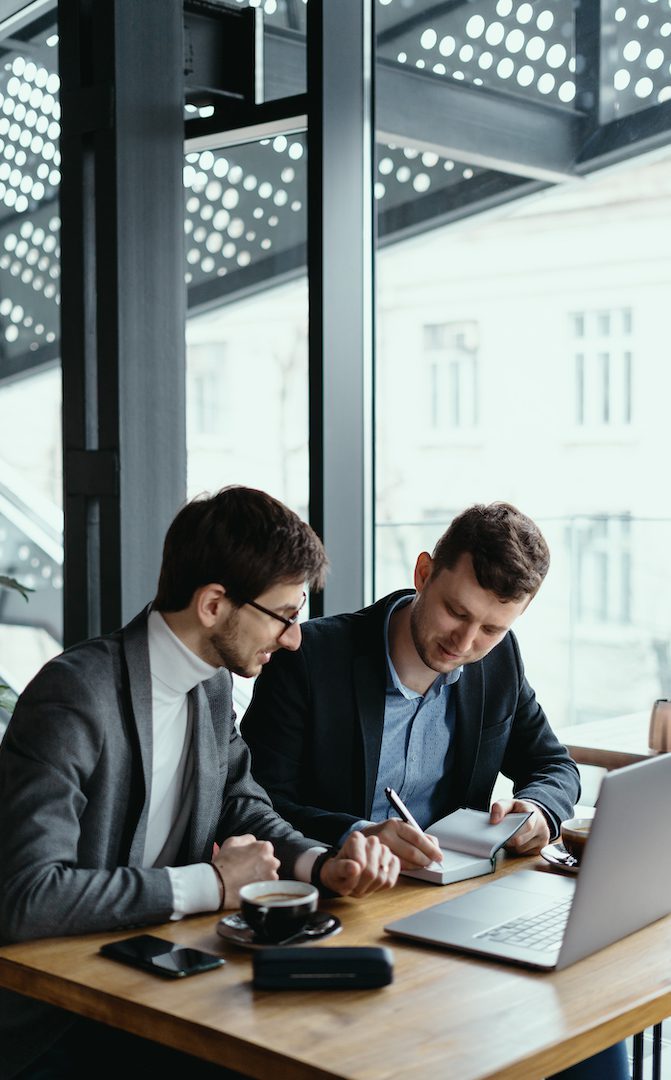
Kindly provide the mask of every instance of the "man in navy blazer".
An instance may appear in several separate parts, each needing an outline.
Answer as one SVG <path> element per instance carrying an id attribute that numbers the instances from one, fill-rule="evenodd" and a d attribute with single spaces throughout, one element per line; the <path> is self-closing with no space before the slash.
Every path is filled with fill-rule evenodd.
<path id="1" fill-rule="evenodd" d="M 543 535 L 530 519 L 506 503 L 470 507 L 453 522 L 432 553 L 420 553 L 415 570 L 415 591 L 395 592 L 362 611 L 307 621 L 300 650 L 276 656 L 259 678 L 240 729 L 251 751 L 254 777 L 266 787 L 277 810 L 296 827 L 332 844 L 339 843 L 354 828 L 380 836 L 400 858 L 405 868 L 423 864 L 430 851 L 424 836 L 389 814 L 383 788 L 393 786 L 422 828 L 462 805 L 487 811 L 499 772 L 513 780 L 514 797 L 493 803 L 492 821 L 511 811 L 531 811 L 532 816 L 509 845 L 519 853 L 536 852 L 558 834 L 561 820 L 570 817 L 580 789 L 577 768 L 553 732 L 527 680 L 512 625 L 536 593 L 549 567 L 549 553 Z"/>
<path id="2" fill-rule="evenodd" d="M 549 550 L 536 524 L 508 503 L 472 506 L 453 521 L 432 552 L 419 554 L 414 575 L 415 592 L 395 592 L 362 611 L 304 623 L 301 649 L 276 655 L 256 682 L 254 696 L 240 727 L 251 750 L 253 775 L 267 788 L 277 810 L 296 827 L 335 845 L 356 830 L 384 841 L 407 868 L 424 865 L 436 853 L 433 841 L 407 822 L 388 816 L 384 787 L 393 786 L 422 829 L 461 805 L 487 811 L 499 772 L 513 780 L 513 799 L 499 799 L 490 806 L 493 822 L 513 811 L 529 811 L 532 815 L 508 846 L 521 854 L 537 852 L 558 833 L 561 820 L 570 817 L 580 791 L 578 770 L 552 730 L 524 674 L 520 651 L 510 627 L 539 589 L 549 566 Z M 625 1080 L 629 1075 L 626 1047 L 622 1042 L 554 1076 L 554 1080 Z"/>

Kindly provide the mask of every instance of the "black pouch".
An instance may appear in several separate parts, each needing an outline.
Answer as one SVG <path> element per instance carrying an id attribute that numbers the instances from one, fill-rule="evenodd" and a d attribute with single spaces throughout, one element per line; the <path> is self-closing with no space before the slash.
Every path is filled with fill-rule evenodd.
<path id="1" fill-rule="evenodd" d="M 288 947 L 277 946 L 258 949 L 253 955 L 253 986 L 258 989 L 360 989 L 380 987 L 390 984 L 393 979 L 393 955 L 387 947 L 320 947 L 316 946 Z"/>

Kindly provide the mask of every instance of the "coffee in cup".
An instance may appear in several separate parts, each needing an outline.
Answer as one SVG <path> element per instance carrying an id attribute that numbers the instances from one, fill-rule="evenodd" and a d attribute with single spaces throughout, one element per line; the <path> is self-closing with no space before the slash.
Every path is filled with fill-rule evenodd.
<path id="1" fill-rule="evenodd" d="M 561 825 L 561 840 L 568 853 L 580 864 L 587 842 L 592 822 L 592 818 L 574 818 L 563 822 Z"/>
<path id="2" fill-rule="evenodd" d="M 248 926 L 252 929 L 259 940 L 268 943 L 277 943 L 300 933 L 308 924 L 311 914 L 317 910 L 319 895 L 317 888 L 308 883 L 290 880 L 256 882 L 243 886 L 240 890 L 241 913 Z"/>

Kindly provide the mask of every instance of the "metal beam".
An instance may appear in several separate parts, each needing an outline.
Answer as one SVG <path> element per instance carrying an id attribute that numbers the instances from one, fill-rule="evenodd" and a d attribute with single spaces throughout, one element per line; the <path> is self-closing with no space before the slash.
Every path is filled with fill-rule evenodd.
<path id="1" fill-rule="evenodd" d="M 185 153 L 198 152 L 208 149 L 221 149 L 270 137 L 302 131 L 307 127 L 307 95 L 301 94 L 256 105 L 216 107 L 212 117 L 187 119 L 185 123 Z"/>
<path id="2" fill-rule="evenodd" d="M 41 370 L 45 370 L 58 366 L 60 358 L 60 341 L 46 344 L 34 350 L 30 350 L 14 356 L 3 356 L 1 365 L 0 386 L 4 386 L 28 376 L 34 375 Z"/>
<path id="3" fill-rule="evenodd" d="M 263 67 L 264 77 L 263 96 L 266 101 L 277 98 L 282 98 L 306 93 L 306 37 L 298 32 L 265 25 L 263 37 Z"/>
<path id="4" fill-rule="evenodd" d="M 549 186 L 542 182 L 488 172 L 467 181 L 410 200 L 381 212 L 378 216 L 378 247 L 382 248 L 430 229 L 435 229 L 475 215 L 479 215 L 520 198 L 531 195 Z"/>
<path id="5" fill-rule="evenodd" d="M 525 99 L 521 96 L 457 81 L 378 58 L 375 66 L 377 139 L 394 144 L 432 151 L 441 156 L 531 179 L 558 182 L 573 176 L 572 168 L 582 138 L 583 116 L 573 108 Z M 265 33 L 266 84 L 268 97 L 302 93 L 302 38 L 267 29 Z"/>
<path id="6" fill-rule="evenodd" d="M 14 34 L 46 13 L 56 8 L 56 0 L 33 0 L 27 4 L 24 0 L 0 0 L 0 40 L 7 36 Z"/>
<path id="7" fill-rule="evenodd" d="M 582 131 L 582 116 L 568 107 L 530 101 L 501 91 L 448 80 L 441 76 L 409 69 L 395 63 L 378 60 L 376 67 L 377 137 L 380 141 L 432 151 L 444 157 L 526 178 L 555 182 L 570 178 Z"/>
<path id="8" fill-rule="evenodd" d="M 165 529 L 186 494 L 184 318 L 185 314 L 183 208 L 183 13 L 179 0 L 59 0 L 61 103 L 62 327 L 65 543 L 65 645 L 117 627 L 151 599 L 155 590 Z"/>
<path id="9" fill-rule="evenodd" d="M 307 269 L 307 244 L 299 244 L 294 247 L 254 262 L 249 266 L 229 273 L 222 277 L 217 276 L 203 282 L 190 286 L 188 290 L 188 311 L 190 316 L 226 303 L 237 302 L 247 297 L 305 276 Z"/>
<path id="10" fill-rule="evenodd" d="M 585 114 L 585 125 L 583 138 L 587 138 L 600 124 L 600 112 L 604 102 L 604 95 L 612 91 L 603 86 L 601 76 L 601 58 L 603 48 L 611 49 L 613 42 L 607 40 L 607 36 L 614 37 L 616 33 L 616 25 L 613 19 L 602 19 L 600 4 L 578 3 L 575 7 L 575 45 L 576 59 L 575 83 L 576 89 L 575 106 Z"/>
<path id="11" fill-rule="evenodd" d="M 372 297 L 373 234 L 372 195 L 372 0 L 312 0 L 308 7 L 308 96 L 309 100 L 308 157 L 309 348 L 310 392 L 310 521 L 323 539 L 332 565 L 324 594 L 311 602 L 311 614 L 351 610 L 372 599 L 373 426 L 372 409 L 373 304 Z"/>
<path id="12" fill-rule="evenodd" d="M 378 48 L 396 40 L 407 33 L 420 27 L 424 28 L 434 25 L 437 20 L 459 8 L 465 6 L 470 0 L 439 0 L 441 1 L 428 6 L 423 4 L 422 9 L 406 17 L 402 17 L 376 35 L 376 43 Z"/>
<path id="13" fill-rule="evenodd" d="M 588 173 L 600 168 L 669 146 L 671 142 L 671 100 L 648 107 L 600 126 L 583 145 L 577 159 L 576 168 L 580 174 Z"/>
<path id="14" fill-rule="evenodd" d="M 255 82 L 255 8 L 232 9 L 212 0 L 184 0 L 184 84 L 187 100 L 195 104 L 213 102 L 221 98 L 253 102 Z"/>

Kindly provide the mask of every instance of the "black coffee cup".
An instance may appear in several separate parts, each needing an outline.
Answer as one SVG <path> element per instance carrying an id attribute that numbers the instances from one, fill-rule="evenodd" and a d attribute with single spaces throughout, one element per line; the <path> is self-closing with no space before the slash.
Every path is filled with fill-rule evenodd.
<path id="1" fill-rule="evenodd" d="M 243 886 L 240 890 L 241 915 L 260 941 L 276 944 L 300 933 L 308 924 L 311 914 L 317 910 L 319 895 L 318 890 L 309 883 L 291 880 L 279 880 L 256 882 Z"/>
<path id="2" fill-rule="evenodd" d="M 590 829 L 593 823 L 591 818 L 574 818 L 561 823 L 561 840 L 565 848 L 579 866 L 582 859 L 589 836 Z"/>

